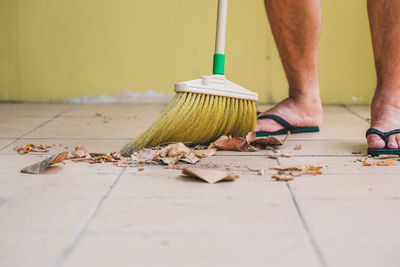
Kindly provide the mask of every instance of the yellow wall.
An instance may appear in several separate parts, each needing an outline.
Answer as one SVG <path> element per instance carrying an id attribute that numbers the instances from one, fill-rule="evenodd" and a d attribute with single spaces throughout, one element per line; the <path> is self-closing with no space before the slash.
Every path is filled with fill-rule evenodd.
<path id="1" fill-rule="evenodd" d="M 186 0 L 161 0 L 155 1 L 135 0 L 0 0 L 0 101 L 62 101 L 68 97 L 81 97 L 87 95 L 105 94 L 109 95 L 126 90 L 137 92 L 155 91 L 172 93 L 174 82 L 194 79 L 211 71 L 214 42 L 217 0 L 190 1 Z M 323 30 L 320 43 L 320 73 L 322 97 L 325 103 L 366 103 L 370 101 L 375 81 L 365 0 L 326 0 L 321 2 L 323 7 Z M 228 15 L 227 50 L 227 78 L 260 94 L 260 102 L 276 102 L 286 96 L 287 86 L 277 52 L 267 23 L 262 0 L 230 0 Z"/>

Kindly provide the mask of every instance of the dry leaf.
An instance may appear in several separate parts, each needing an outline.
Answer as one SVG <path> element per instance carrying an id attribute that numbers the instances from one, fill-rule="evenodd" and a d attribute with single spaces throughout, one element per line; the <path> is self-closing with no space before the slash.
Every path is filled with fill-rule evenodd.
<path id="1" fill-rule="evenodd" d="M 292 155 L 283 153 L 282 152 L 281 157 L 286 157 L 287 158 L 292 157 L 290 156 Z"/>
<path id="2" fill-rule="evenodd" d="M 67 150 L 66 152 L 65 150 L 64 152 L 62 152 L 56 155 L 49 163 L 49 165 L 50 165 L 62 162 L 63 161 L 67 158 L 68 154 Z"/>
<path id="3" fill-rule="evenodd" d="M 379 166 L 395 166 L 397 165 L 395 161 L 392 159 L 383 159 L 385 160 L 381 160 L 376 163 Z"/>
<path id="4" fill-rule="evenodd" d="M 261 169 L 255 169 L 247 168 L 248 170 L 252 172 L 256 172 L 259 176 L 262 176 L 265 172 L 267 170 Z"/>
<path id="5" fill-rule="evenodd" d="M 185 153 L 182 151 L 178 151 L 175 147 L 171 147 L 167 152 L 167 156 L 170 157 L 175 157 L 180 156 L 178 155 Z"/>
<path id="6" fill-rule="evenodd" d="M 270 170 L 287 171 L 301 171 L 304 169 L 301 166 L 297 165 L 295 166 L 291 166 L 287 167 L 281 166 L 276 166 L 270 167 Z"/>
<path id="7" fill-rule="evenodd" d="M 205 181 L 209 183 L 214 183 L 225 180 L 234 180 L 238 178 L 239 178 L 239 176 L 230 174 L 224 171 L 216 169 L 206 168 L 193 168 L 191 169 L 183 168 L 181 173 L 189 176 L 198 178 Z"/>
<path id="8" fill-rule="evenodd" d="M 271 167 L 270 169 L 274 170 L 278 170 L 278 174 L 277 175 L 273 175 L 272 178 L 276 179 L 278 181 L 284 181 L 293 180 L 295 176 L 296 177 L 301 176 L 307 174 L 315 175 L 319 175 L 322 174 L 320 170 L 322 169 L 322 166 L 317 166 L 307 165 L 303 167 L 297 165 L 295 166 L 287 167 L 279 166 Z"/>
<path id="9" fill-rule="evenodd" d="M 95 115 L 97 117 L 101 117 L 103 115 L 100 113 L 96 112 Z"/>
<path id="10" fill-rule="evenodd" d="M 294 179 L 294 176 L 289 174 L 289 175 L 284 174 L 280 174 L 278 175 L 274 175 L 271 177 L 277 181 L 289 181 Z"/>
<path id="11" fill-rule="evenodd" d="M 121 154 L 117 152 L 113 152 L 111 153 L 110 154 L 110 155 L 113 159 L 118 160 L 122 159 L 121 158 Z"/>
<path id="12" fill-rule="evenodd" d="M 297 144 L 294 148 L 294 150 L 301 150 L 302 149 L 302 145 L 301 144 Z"/>
<path id="13" fill-rule="evenodd" d="M 184 145 L 183 143 L 179 142 L 180 143 L 171 144 L 167 146 L 156 152 L 156 154 L 160 160 L 169 165 L 173 165 L 179 161 L 179 160 L 187 162 L 193 164 L 197 163 L 200 160 L 191 149 Z M 175 156 L 168 156 L 170 155 L 177 155 Z"/>
<path id="14" fill-rule="evenodd" d="M 249 132 L 246 137 L 246 141 L 250 144 L 256 139 L 256 132 L 254 131 L 250 132 Z"/>
<path id="15" fill-rule="evenodd" d="M 135 162 L 131 161 L 120 161 L 116 163 L 117 167 L 126 167 Z"/>
<path id="16" fill-rule="evenodd" d="M 249 144 L 245 138 L 241 137 L 233 137 L 224 135 L 220 137 L 217 140 L 210 144 L 209 149 L 218 148 L 216 149 L 235 151 L 241 151 L 243 152 L 248 150 Z"/>
<path id="17" fill-rule="evenodd" d="M 79 145 L 75 147 L 73 153 L 72 151 L 72 155 L 76 158 L 90 158 L 91 156 L 89 154 L 89 148 L 84 146 Z"/>
<path id="18" fill-rule="evenodd" d="M 382 155 L 384 154 L 380 155 L 374 158 L 377 159 L 388 159 L 399 158 L 399 155 Z"/>
<path id="19" fill-rule="evenodd" d="M 35 174 L 39 174 L 41 173 L 49 167 L 47 166 L 54 164 L 62 162 L 67 156 L 68 154 L 68 152 L 62 152 L 47 158 L 46 159 L 36 163 L 28 166 L 22 169 L 21 170 L 22 173 Z"/>
<path id="20" fill-rule="evenodd" d="M 290 132 L 288 131 L 286 136 L 281 140 L 276 137 L 276 136 L 258 137 L 254 139 L 252 143 L 260 144 L 270 146 L 268 147 L 275 146 L 281 146 L 285 145 L 287 140 L 290 135 Z"/>
<path id="21" fill-rule="evenodd" d="M 278 157 L 274 155 L 268 155 L 267 157 L 270 159 L 277 159 Z"/>
<path id="22" fill-rule="evenodd" d="M 151 149 L 148 148 L 144 148 L 139 151 L 138 152 L 138 156 L 137 158 L 139 163 L 145 163 L 153 161 L 155 157 L 155 151 Z"/>
<path id="23" fill-rule="evenodd" d="M 143 171 L 144 169 L 145 168 L 142 167 L 138 168 L 138 171 Z"/>
<path id="24" fill-rule="evenodd" d="M 203 158 L 207 157 L 212 156 L 216 153 L 217 150 L 215 149 L 202 149 L 198 150 L 193 150 L 194 154 L 199 158 Z"/>
<path id="25" fill-rule="evenodd" d="M 35 146 L 30 150 L 33 152 L 49 152 L 49 151 L 46 146 L 42 145 L 38 145 L 40 146 Z"/>
<path id="26" fill-rule="evenodd" d="M 372 166 L 376 164 L 372 164 L 366 161 L 362 161 L 362 165 L 365 166 Z"/>

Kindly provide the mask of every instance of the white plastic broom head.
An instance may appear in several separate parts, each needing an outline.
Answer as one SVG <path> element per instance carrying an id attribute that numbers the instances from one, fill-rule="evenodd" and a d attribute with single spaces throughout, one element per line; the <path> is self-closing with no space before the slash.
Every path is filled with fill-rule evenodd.
<path id="1" fill-rule="evenodd" d="M 175 92 L 184 92 L 204 94 L 210 95 L 221 96 L 242 99 L 253 101 L 258 101 L 258 94 L 250 91 L 226 79 L 224 75 L 209 75 L 207 76 L 203 76 L 199 79 L 182 82 L 175 84 Z"/>

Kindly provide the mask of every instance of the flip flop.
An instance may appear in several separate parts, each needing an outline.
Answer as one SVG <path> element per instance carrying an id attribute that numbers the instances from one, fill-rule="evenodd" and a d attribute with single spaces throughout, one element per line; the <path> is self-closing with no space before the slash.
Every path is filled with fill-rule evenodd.
<path id="1" fill-rule="evenodd" d="M 316 126 L 311 126 L 299 127 L 291 125 L 291 124 L 284 119 L 279 116 L 272 114 L 267 114 L 259 117 L 256 119 L 267 119 L 265 118 L 271 119 L 282 125 L 285 128 L 280 130 L 272 132 L 258 131 L 256 132 L 256 136 L 263 136 L 278 135 L 287 134 L 287 131 L 290 131 L 292 135 L 293 134 L 299 133 L 318 132 L 320 127 Z M 261 113 L 257 113 L 258 116 Z"/>
<path id="2" fill-rule="evenodd" d="M 371 134 L 375 134 L 381 137 L 385 143 L 385 148 L 380 149 L 374 148 L 368 148 L 368 154 L 373 156 L 384 155 L 382 154 L 400 155 L 400 148 L 396 149 L 394 149 L 388 148 L 388 137 L 393 134 L 400 133 L 400 129 L 396 129 L 388 132 L 383 132 L 375 128 L 369 128 L 366 133 L 366 137 Z"/>

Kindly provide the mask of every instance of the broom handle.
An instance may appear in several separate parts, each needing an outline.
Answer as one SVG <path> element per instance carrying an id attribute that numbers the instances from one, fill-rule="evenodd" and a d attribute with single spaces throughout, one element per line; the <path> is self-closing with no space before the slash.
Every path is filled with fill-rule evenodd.
<path id="1" fill-rule="evenodd" d="M 217 26 L 216 37 L 214 58 L 213 63 L 213 74 L 218 74 L 222 75 L 224 74 L 225 62 L 225 57 L 224 52 L 225 46 L 226 26 L 227 10 L 228 0 L 218 0 L 218 5 Z"/>

